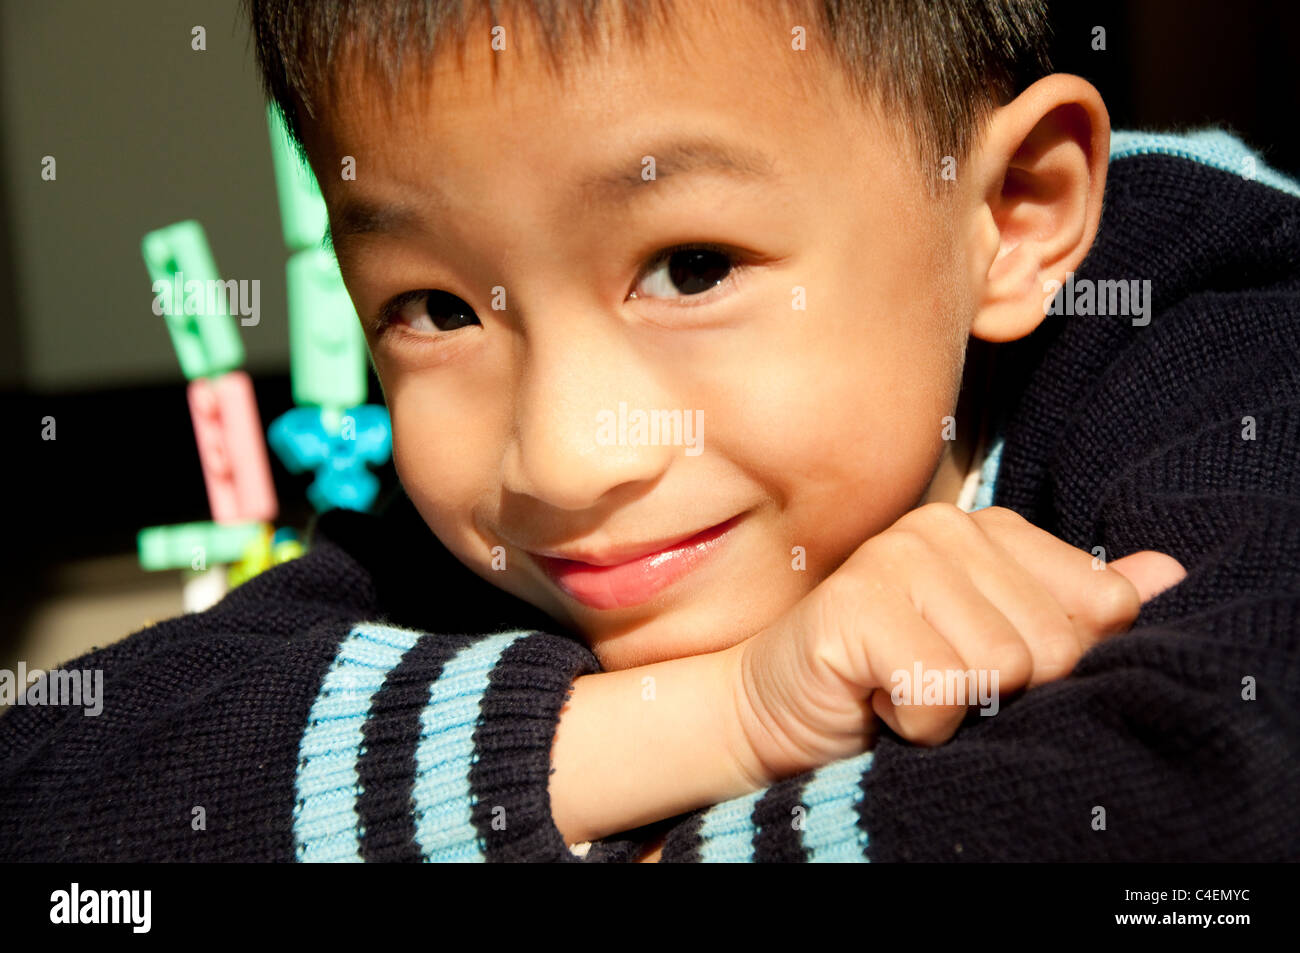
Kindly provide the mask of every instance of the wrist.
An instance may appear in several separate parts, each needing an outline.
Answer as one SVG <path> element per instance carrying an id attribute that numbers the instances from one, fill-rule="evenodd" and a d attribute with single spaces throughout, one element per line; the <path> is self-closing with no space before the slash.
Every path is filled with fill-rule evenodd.
<path id="1" fill-rule="evenodd" d="M 733 657 L 728 661 L 735 708 L 732 748 L 735 760 L 755 791 L 867 750 L 874 734 L 874 716 L 865 704 L 854 704 L 854 710 L 842 716 L 854 726 L 846 735 L 843 730 L 830 734 L 815 727 L 830 711 L 805 687 L 814 682 L 800 648 L 800 639 L 787 625 L 767 629 L 727 650 Z"/>
<path id="2" fill-rule="evenodd" d="M 770 734 L 758 698 L 758 691 L 753 672 L 753 641 L 752 637 L 717 654 L 722 678 L 727 687 L 730 704 L 719 716 L 721 736 L 724 740 L 727 761 L 736 773 L 738 785 L 745 786 L 742 794 L 765 788 L 779 780 L 768 764 L 763 752 L 771 747 L 762 740 Z"/>
<path id="3" fill-rule="evenodd" d="M 595 840 L 760 790 L 763 776 L 755 774 L 737 708 L 738 652 L 726 650 L 624 670 L 583 676 L 575 681 L 573 694 L 561 715 L 554 746 L 550 791 L 553 819 L 567 843 Z"/>

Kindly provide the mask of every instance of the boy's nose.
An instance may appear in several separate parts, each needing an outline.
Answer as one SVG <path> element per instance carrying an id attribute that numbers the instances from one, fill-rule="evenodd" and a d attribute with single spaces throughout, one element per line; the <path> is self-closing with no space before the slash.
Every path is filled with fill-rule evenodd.
<path id="1" fill-rule="evenodd" d="M 530 496 L 560 509 L 577 510 L 593 507 L 615 488 L 656 480 L 682 448 L 646 442 L 618 421 L 626 422 L 632 412 L 672 407 L 625 349 L 574 340 L 580 335 L 572 334 L 562 348 L 528 347 L 526 367 L 516 383 L 514 427 L 504 451 L 502 480 L 505 491 Z"/>

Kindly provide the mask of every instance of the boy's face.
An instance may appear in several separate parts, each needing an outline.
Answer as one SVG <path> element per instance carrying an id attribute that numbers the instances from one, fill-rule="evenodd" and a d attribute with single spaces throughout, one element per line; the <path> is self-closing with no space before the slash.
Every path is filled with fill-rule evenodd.
<path id="1" fill-rule="evenodd" d="M 791 24 L 719 3 L 717 20 L 701 5 L 681 4 L 673 36 L 636 48 L 616 30 L 607 54 L 568 61 L 563 79 L 547 74 L 517 20 L 504 19 L 506 50 L 492 51 L 486 26 L 480 43 L 403 76 L 395 104 L 380 78 L 362 78 L 304 132 L 328 204 L 340 267 L 363 322 L 393 422 L 395 464 L 406 490 L 434 533 L 467 567 L 583 633 L 607 670 L 721 649 L 756 633 L 832 572 L 856 547 L 924 500 L 956 498 L 934 475 L 946 452 L 942 419 L 953 411 L 974 303 L 964 286 L 963 249 L 896 127 L 857 103 L 838 71 L 808 52 L 791 50 Z M 604 570 L 547 560 L 545 553 L 616 562 L 725 523 L 727 532 L 694 561 L 679 554 Z M 635 436 L 636 411 L 677 411 L 700 431 L 672 434 Z M 448 294 L 407 300 L 386 333 L 371 327 L 390 298 L 420 289 Z M 705 146 L 724 147 L 748 158 L 729 169 Z M 355 181 L 339 176 L 344 156 L 355 156 Z M 619 417 L 632 425 L 620 442 Z"/>

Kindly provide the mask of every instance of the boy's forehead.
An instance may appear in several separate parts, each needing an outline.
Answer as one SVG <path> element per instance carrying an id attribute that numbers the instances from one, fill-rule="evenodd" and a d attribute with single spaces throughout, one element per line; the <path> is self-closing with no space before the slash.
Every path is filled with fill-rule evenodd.
<path id="1" fill-rule="evenodd" d="M 304 138 L 314 162 L 335 166 L 342 155 L 364 155 L 390 175 L 427 184 L 430 164 L 482 164 L 486 155 L 497 164 L 542 162 L 550 175 L 562 175 L 577 193 L 610 196 L 644 181 L 638 148 L 655 157 L 657 178 L 702 166 L 744 177 L 775 173 L 780 155 L 833 131 L 829 127 L 862 121 L 862 112 L 839 71 L 815 49 L 794 49 L 790 17 L 779 14 L 777 3 L 760 16 L 753 4 L 676 4 L 675 29 L 666 34 L 649 30 L 637 39 L 612 26 L 598 47 L 566 42 L 554 67 L 528 19 L 501 18 L 500 49 L 494 49 L 491 33 L 471 34 L 466 42 L 425 59 L 408 55 L 393 82 L 360 56 L 344 54 L 334 74 L 337 89 L 313 122 L 304 122 Z M 847 129 L 839 129 L 842 144 L 849 145 Z M 719 15 L 727 9 L 743 11 L 733 16 Z"/>
<path id="2" fill-rule="evenodd" d="M 821 59 L 823 42 L 806 39 L 809 28 L 779 0 L 756 4 L 749 0 L 657 0 L 673 13 L 666 28 L 644 23 L 634 29 L 624 24 L 621 1 L 598 4 L 600 14 L 589 32 L 571 25 L 554 34 L 541 28 L 534 17 L 518 14 L 518 5 L 507 3 L 496 18 L 438 35 L 427 50 L 428 39 L 411 31 L 396 49 L 349 43 L 360 37 L 344 37 L 340 45 L 344 62 L 332 74 L 346 77 L 353 91 L 375 104 L 415 107 L 414 91 L 443 86 L 448 98 L 489 93 L 507 98 L 531 90 L 542 96 L 587 92 L 594 81 L 662 81 L 669 72 L 703 87 L 723 74 L 771 79 L 770 87 L 788 86 L 813 72 L 813 61 Z M 820 91 L 814 75 L 801 90 L 811 96 Z M 793 49 L 792 34 L 796 29 L 805 39 L 800 50 Z"/>

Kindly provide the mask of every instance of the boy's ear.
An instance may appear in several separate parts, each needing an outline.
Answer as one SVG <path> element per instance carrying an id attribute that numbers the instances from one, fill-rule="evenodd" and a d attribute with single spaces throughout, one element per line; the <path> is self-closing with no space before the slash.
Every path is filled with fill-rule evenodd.
<path id="1" fill-rule="evenodd" d="M 1013 101 L 995 111 L 969 164 L 976 188 L 972 272 L 978 307 L 970 334 L 991 343 L 1015 340 L 1030 334 L 1044 318 L 1046 305 L 1053 295 L 1043 287 L 1049 280 L 1065 284 L 1066 275 L 1083 261 L 1094 240 L 1100 218 L 1108 161 L 1110 130 L 1109 116 L 1097 89 L 1077 76 L 1055 73 L 1036 82 Z"/>

